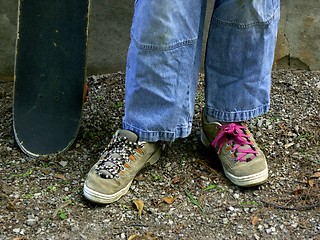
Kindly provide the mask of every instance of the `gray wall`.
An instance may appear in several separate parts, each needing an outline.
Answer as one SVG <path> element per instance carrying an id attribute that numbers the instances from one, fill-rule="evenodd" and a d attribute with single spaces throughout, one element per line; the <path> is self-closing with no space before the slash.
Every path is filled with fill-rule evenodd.
<path id="1" fill-rule="evenodd" d="M 125 65 L 127 49 L 129 41 L 129 33 L 133 10 L 133 0 L 92 0 L 88 51 L 88 75 L 100 74 L 125 70 Z M 276 50 L 274 67 L 276 68 L 320 70 L 320 55 L 319 51 L 320 47 L 320 0 L 303 1 L 299 0 L 282 0 L 282 13 L 279 28 L 278 41 Z M 14 55 L 17 15 L 17 0 L 0 0 L 0 79 L 12 79 L 14 66 Z M 210 14 L 212 7 L 208 6 L 208 14 Z M 209 0 L 209 5 L 212 5 L 213 0 Z"/>

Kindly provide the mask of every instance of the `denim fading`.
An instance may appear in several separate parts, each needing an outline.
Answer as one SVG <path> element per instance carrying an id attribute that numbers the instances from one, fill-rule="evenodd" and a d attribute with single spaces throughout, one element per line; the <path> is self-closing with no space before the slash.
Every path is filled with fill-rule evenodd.
<path id="1" fill-rule="evenodd" d="M 207 0 L 136 0 L 131 31 L 131 40 L 128 51 L 126 72 L 125 113 L 123 120 L 123 128 L 130 130 L 138 134 L 141 141 L 173 141 L 177 138 L 187 137 L 191 131 L 197 82 L 200 65 L 205 12 Z M 280 10 L 280 0 L 216 0 L 211 20 L 207 43 L 205 62 L 205 113 L 221 121 L 230 122 L 245 121 L 268 111 L 270 104 L 270 96 L 271 74 Z"/>

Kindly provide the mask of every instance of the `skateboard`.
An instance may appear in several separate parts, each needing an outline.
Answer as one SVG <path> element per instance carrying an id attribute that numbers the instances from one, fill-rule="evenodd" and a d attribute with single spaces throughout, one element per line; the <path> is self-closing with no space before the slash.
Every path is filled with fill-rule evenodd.
<path id="1" fill-rule="evenodd" d="M 16 46 L 15 65 L 13 116 L 13 130 L 16 142 L 23 152 L 34 157 L 61 153 L 67 150 L 73 143 L 76 138 L 80 125 L 86 87 L 86 59 L 88 30 L 89 8 L 90 4 L 88 0 L 19 0 L 17 38 Z"/>

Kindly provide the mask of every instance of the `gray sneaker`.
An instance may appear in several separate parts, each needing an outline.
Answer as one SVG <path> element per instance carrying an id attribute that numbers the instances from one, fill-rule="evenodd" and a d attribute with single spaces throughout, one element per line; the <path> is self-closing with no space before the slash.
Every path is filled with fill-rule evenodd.
<path id="1" fill-rule="evenodd" d="M 84 196 L 89 200 L 97 203 L 101 203 L 105 204 L 115 202 L 127 193 L 136 175 L 143 167 L 154 164 L 160 157 L 162 147 L 160 143 L 155 143 L 139 142 L 137 135 L 130 131 L 126 130 L 118 130 L 114 135 L 111 141 L 101 156 L 99 160 L 90 170 L 84 185 Z"/>
<path id="2" fill-rule="evenodd" d="M 218 156 L 222 164 L 225 174 L 230 180 L 230 181 L 239 186 L 247 187 L 261 184 L 267 180 L 268 176 L 268 168 L 265 156 L 264 155 L 257 145 L 252 135 L 249 131 L 244 123 L 233 123 L 223 124 L 216 122 L 209 123 L 206 118 L 205 114 L 203 112 L 202 121 L 202 126 L 201 139 L 204 145 L 208 147 L 211 145 L 217 150 Z"/>

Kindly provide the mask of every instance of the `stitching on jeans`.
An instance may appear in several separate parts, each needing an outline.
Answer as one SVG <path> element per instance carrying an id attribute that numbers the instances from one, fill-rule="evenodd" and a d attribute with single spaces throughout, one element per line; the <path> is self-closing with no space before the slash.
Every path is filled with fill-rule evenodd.
<path id="1" fill-rule="evenodd" d="M 137 48 L 147 50 L 152 50 L 165 51 L 169 51 L 177 48 L 182 47 L 186 45 L 192 45 L 197 43 L 197 38 L 193 39 L 186 40 L 180 41 L 169 45 L 165 45 L 159 46 L 161 45 L 143 44 L 139 43 L 139 42 L 131 33 L 131 37 L 133 41 Z"/>
<path id="2" fill-rule="evenodd" d="M 255 26 L 259 26 L 266 27 L 273 21 L 280 16 L 280 14 L 279 9 L 276 9 L 276 10 L 266 21 L 262 22 L 241 23 L 236 22 L 232 22 L 219 19 L 217 17 L 213 16 L 212 15 L 212 20 L 217 23 L 219 24 L 232 26 L 241 29 L 243 29 Z"/>

